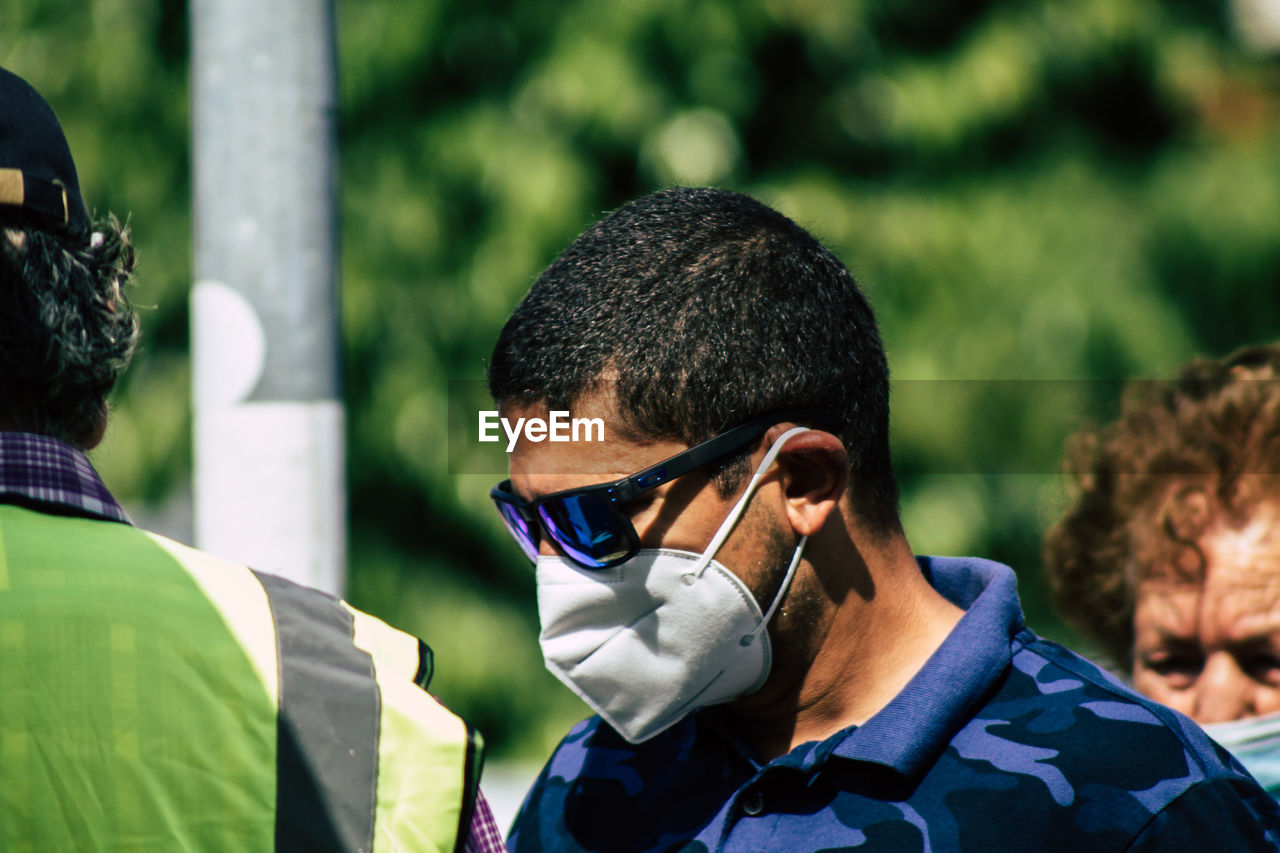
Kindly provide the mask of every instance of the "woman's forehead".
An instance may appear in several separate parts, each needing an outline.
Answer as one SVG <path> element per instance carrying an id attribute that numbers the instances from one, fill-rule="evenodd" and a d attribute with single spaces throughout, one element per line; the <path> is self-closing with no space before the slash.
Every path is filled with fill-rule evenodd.
<path id="1" fill-rule="evenodd" d="M 1280 569 L 1280 498 L 1255 505 L 1241 514 L 1230 516 L 1215 508 L 1212 522 L 1200 527 L 1193 537 L 1184 538 L 1180 531 L 1170 529 L 1168 518 L 1151 517 L 1133 528 L 1130 543 L 1132 578 L 1136 585 L 1158 587 L 1186 585 L 1198 586 L 1207 582 L 1211 573 L 1232 585 L 1251 584 L 1256 581 L 1267 583 L 1266 576 Z"/>
<path id="2" fill-rule="evenodd" d="M 1179 636 L 1199 635 L 1234 642 L 1280 633 L 1280 530 L 1271 516 L 1259 515 L 1240 527 L 1231 528 L 1223 526 L 1211 530 L 1197 544 L 1199 553 L 1203 555 L 1203 571 L 1192 577 L 1172 566 L 1157 567 L 1139 582 L 1135 610 L 1135 628 L 1139 633 L 1148 630 Z"/>

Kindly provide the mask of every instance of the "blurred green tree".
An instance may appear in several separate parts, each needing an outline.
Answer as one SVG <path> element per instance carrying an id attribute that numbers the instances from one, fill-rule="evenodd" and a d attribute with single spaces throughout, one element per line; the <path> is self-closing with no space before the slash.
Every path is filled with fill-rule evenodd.
<path id="1" fill-rule="evenodd" d="M 485 496 L 492 477 L 451 472 L 446 422 L 451 380 L 479 380 L 496 331 L 542 267 L 604 210 L 669 183 L 727 185 L 759 196 L 809 227 L 849 263 L 877 306 L 895 375 L 895 440 L 908 532 L 920 552 L 983 554 L 1015 565 L 1032 627 L 1071 640 L 1047 608 L 1037 568 L 1039 534 L 1065 502 L 1056 469 L 1063 438 L 1086 418 L 1109 414 L 1122 378 L 1170 374 L 1185 359 L 1280 335 L 1280 65 L 1241 46 L 1225 2 L 1132 0 L 855 0 L 650 0 L 624 3 L 343 0 L 339 4 L 341 102 L 343 273 L 353 602 L 427 639 L 439 652 L 438 691 L 483 730 L 497 755 L 541 757 L 583 707 L 540 668 L 531 571 L 500 528 Z M 66 124 L 92 207 L 132 213 L 143 263 L 137 297 L 146 306 L 144 348 L 118 403 L 109 442 L 96 458 L 110 484 L 143 509 L 184 493 L 190 475 L 186 292 L 190 282 L 188 20 L 181 0 L 9 0 L 3 63 L 46 93 Z"/>

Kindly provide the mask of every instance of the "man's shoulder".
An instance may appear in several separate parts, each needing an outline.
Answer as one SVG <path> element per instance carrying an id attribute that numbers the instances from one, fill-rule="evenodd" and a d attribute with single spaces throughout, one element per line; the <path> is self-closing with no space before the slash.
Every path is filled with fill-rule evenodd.
<path id="1" fill-rule="evenodd" d="M 1185 717 L 1138 694 L 1088 660 L 1023 629 L 1015 636 L 1006 670 L 948 740 L 915 788 L 909 801 L 931 827 L 953 825 L 974 849 L 1059 849 L 1089 844 L 1107 849 L 1149 836 L 1168 850 L 1208 849 L 1215 838 L 1238 850 L 1258 850 L 1265 833 L 1280 826 L 1275 805 L 1234 760 Z M 1218 829 L 1189 831 L 1185 812 L 1201 812 Z M 1170 847 L 1171 833 L 1183 839 Z"/>
<path id="2" fill-rule="evenodd" d="M 321 590 L 307 586 L 271 572 L 261 571 L 242 562 L 202 550 L 149 530 L 134 528 L 138 534 L 157 546 L 198 581 L 205 583 L 213 578 L 224 581 L 232 577 L 250 581 L 256 586 L 265 587 L 268 592 L 299 600 L 340 604 L 347 610 L 355 610 L 334 596 Z"/>
<path id="3" fill-rule="evenodd" d="M 431 650 L 416 637 L 390 625 L 379 618 L 356 608 L 337 596 L 272 573 L 259 570 L 234 560 L 215 555 L 150 531 L 139 530 L 140 534 L 162 549 L 191 576 L 211 600 L 221 601 L 242 611 L 247 596 L 268 607 L 276 623 L 284 621 L 312 632 L 329 628 L 346 637 L 355 632 L 356 644 L 370 647 L 365 651 L 391 655 L 412 675 L 416 666 L 420 673 L 414 679 L 425 685 L 430 676 Z"/>
<path id="4" fill-rule="evenodd" d="M 1213 744 L 1196 724 L 1180 713 L 1139 693 L 1115 675 L 1089 659 L 1059 644 L 1023 629 L 1015 639 L 1010 665 L 1011 677 L 1000 692 L 1007 698 L 1015 698 L 1022 692 L 1031 697 L 1038 697 L 1043 707 L 1061 706 L 1074 708 L 1095 718 L 1119 724 L 1136 724 L 1146 726 L 1160 739 L 1197 755 Z"/>
<path id="5" fill-rule="evenodd" d="M 132 527 L 135 534 L 146 539 L 163 550 L 178 562 L 184 564 L 192 562 L 226 571 L 244 572 L 251 571 L 245 564 L 204 551 L 159 533 L 139 527 Z"/>
<path id="6" fill-rule="evenodd" d="M 1063 805 L 1074 801 L 1084 787 L 1129 791 L 1154 812 L 1197 783 L 1212 779 L 1245 777 L 1238 764 L 1186 717 L 1137 693 L 1097 665 L 1059 645 L 1023 629 L 1015 639 L 1008 672 L 951 743 L 960 753 L 974 758 L 1002 756 L 1009 772 L 1039 778 Z"/>

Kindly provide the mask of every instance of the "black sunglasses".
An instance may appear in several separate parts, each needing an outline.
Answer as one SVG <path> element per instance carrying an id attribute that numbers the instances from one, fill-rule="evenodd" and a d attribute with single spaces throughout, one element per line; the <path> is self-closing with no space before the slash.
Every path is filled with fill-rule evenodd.
<path id="1" fill-rule="evenodd" d="M 640 549 L 639 537 L 622 506 L 645 492 L 731 454 L 757 439 L 775 424 L 788 421 L 812 422 L 819 413 L 813 410 L 789 410 L 760 416 L 730 429 L 635 474 L 612 482 L 556 492 L 527 502 L 511 492 L 510 480 L 506 480 L 491 489 L 490 494 L 508 530 L 531 561 L 537 561 L 541 528 L 568 558 L 586 569 L 603 569 L 615 566 L 634 556 Z"/>

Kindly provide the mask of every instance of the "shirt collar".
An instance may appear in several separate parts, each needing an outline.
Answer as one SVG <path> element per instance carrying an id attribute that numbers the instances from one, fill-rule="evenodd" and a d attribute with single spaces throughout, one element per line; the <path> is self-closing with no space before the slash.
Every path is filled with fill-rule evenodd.
<path id="1" fill-rule="evenodd" d="M 38 509 L 48 509 L 126 523 L 130 523 L 127 515 L 104 484 L 83 452 L 68 444 L 49 437 L 26 433 L 0 432 L 0 502 L 28 504 Z"/>
<path id="2" fill-rule="evenodd" d="M 966 611 L 944 642 L 906 686 L 889 704 L 865 723 L 834 744 L 833 755 L 883 764 L 909 776 L 927 764 L 967 721 L 1011 660 L 1011 639 L 1024 626 L 1013 571 L 1000 563 L 974 558 L 919 558 L 922 570 L 938 593 Z"/>

